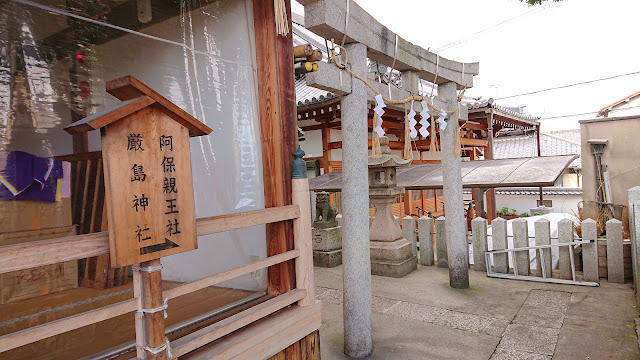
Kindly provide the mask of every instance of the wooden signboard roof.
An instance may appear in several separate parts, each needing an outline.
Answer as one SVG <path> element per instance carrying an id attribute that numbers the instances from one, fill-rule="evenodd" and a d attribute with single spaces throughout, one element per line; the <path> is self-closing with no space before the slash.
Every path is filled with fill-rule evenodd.
<path id="1" fill-rule="evenodd" d="M 576 155 L 536 157 L 529 158 L 473 161 L 462 162 L 462 175 L 463 187 L 470 188 L 519 187 L 526 186 L 538 187 L 543 186 L 552 186 L 569 164 L 575 159 Z M 397 185 L 410 190 L 439 189 L 443 188 L 443 179 L 441 163 L 410 165 L 397 168 Z M 342 183 L 342 172 L 338 170 L 310 180 L 310 190 L 315 191 L 341 191 Z"/>
<path id="2" fill-rule="evenodd" d="M 212 130 L 207 126 L 134 77 L 130 75 L 106 82 L 106 91 L 123 102 L 100 113 L 89 116 L 80 121 L 73 123 L 64 129 L 69 133 L 79 133 L 98 129 L 148 106 L 152 106 L 156 107 L 166 115 L 170 117 L 188 129 L 190 136 L 200 136 L 209 134 Z"/>

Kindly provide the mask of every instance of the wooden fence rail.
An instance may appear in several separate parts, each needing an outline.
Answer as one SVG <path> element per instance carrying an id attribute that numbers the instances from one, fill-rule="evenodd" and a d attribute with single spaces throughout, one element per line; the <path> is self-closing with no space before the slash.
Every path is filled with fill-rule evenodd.
<path id="1" fill-rule="evenodd" d="M 0 274 L 20 270 L 90 257 L 109 253 L 109 246 L 108 231 L 89 234 L 72 236 L 12 245 L 0 246 Z M 196 219 L 197 236 L 201 236 L 254 226 L 294 219 L 300 217 L 300 209 L 298 205 L 290 205 L 277 207 L 233 214 Z"/>
<path id="2" fill-rule="evenodd" d="M 108 232 L 73 236 L 0 247 L 0 273 L 25 269 L 66 261 L 79 259 L 109 253 Z M 0 337 L 0 353 L 88 325 L 135 311 L 141 307 L 140 299 L 134 298 L 122 302 L 78 314 L 5 335 Z M 177 354 L 184 354 L 288 306 L 308 297 L 308 290 L 313 295 L 313 289 L 295 289 L 242 312 L 181 339 L 175 341 Z M 289 220 L 299 220 L 301 207 L 297 204 L 234 214 L 197 219 L 196 223 L 198 236 L 206 235 L 259 225 Z M 297 248 L 292 250 L 221 273 L 164 291 L 161 297 L 171 299 L 206 288 L 248 273 L 301 257 L 301 250 Z M 310 237 L 303 234 L 296 241 L 310 241 Z"/>

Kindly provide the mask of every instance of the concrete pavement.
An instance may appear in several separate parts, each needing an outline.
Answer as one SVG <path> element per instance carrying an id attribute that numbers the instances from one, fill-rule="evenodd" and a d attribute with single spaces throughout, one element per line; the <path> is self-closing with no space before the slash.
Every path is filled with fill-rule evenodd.
<path id="1" fill-rule="evenodd" d="M 640 359 L 634 319 L 639 316 L 631 286 L 604 282 L 597 288 L 487 278 L 484 273 L 470 271 L 471 288 L 466 291 L 450 288 L 447 269 L 419 266 L 418 270 L 401 279 L 372 276 L 373 341 L 374 349 L 371 359 L 615 359 Z M 322 359 L 348 359 L 343 353 L 342 294 L 342 266 L 332 268 L 315 268 L 316 297 L 323 302 L 323 324 L 320 331 Z"/>

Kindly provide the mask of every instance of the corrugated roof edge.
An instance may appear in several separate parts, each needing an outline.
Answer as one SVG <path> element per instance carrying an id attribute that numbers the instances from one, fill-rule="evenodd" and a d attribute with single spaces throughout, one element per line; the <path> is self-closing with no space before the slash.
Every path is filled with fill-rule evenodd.
<path id="1" fill-rule="evenodd" d="M 512 188 L 502 187 L 500 188 L 495 188 L 496 194 L 509 195 L 539 195 L 539 188 L 535 187 L 514 187 Z M 582 195 L 583 193 L 582 188 L 568 187 L 543 187 L 543 195 Z M 462 190 L 466 194 L 471 194 L 471 189 L 466 188 Z"/>

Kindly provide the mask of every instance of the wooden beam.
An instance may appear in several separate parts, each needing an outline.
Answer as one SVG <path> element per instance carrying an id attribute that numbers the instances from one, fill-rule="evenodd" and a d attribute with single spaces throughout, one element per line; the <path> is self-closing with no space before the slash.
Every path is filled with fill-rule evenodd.
<path id="1" fill-rule="evenodd" d="M 297 116 L 295 98 L 293 59 L 293 41 L 291 32 L 286 36 L 276 34 L 274 1 L 253 0 L 254 25 L 257 67 L 258 92 L 260 96 L 259 107 L 261 133 L 265 207 L 285 206 L 292 204 L 291 171 L 292 154 L 297 144 Z M 292 221 L 272 224 L 266 226 L 267 255 L 273 256 L 293 249 Z M 276 295 L 283 293 L 295 287 L 295 271 L 293 262 L 286 262 L 268 269 L 268 293 Z M 287 20 L 291 29 L 291 3 L 285 1 Z"/>
<path id="2" fill-rule="evenodd" d="M 12 271 L 16 271 L 41 266 L 107 254 L 109 254 L 109 248 L 108 231 L 88 234 L 63 237 L 4 246 L 0 246 L 0 274 Z M 294 219 L 300 216 L 299 205 L 290 205 L 282 207 L 270 208 L 239 213 L 196 219 L 197 236 L 201 236 L 233 230 L 257 225 L 281 222 Z"/>
<path id="3" fill-rule="evenodd" d="M 293 179 L 293 203 L 299 205 L 301 214 L 298 218 L 293 221 L 295 248 L 301 252 L 295 262 L 296 268 L 296 282 L 297 288 L 306 290 L 306 296 L 299 301 L 297 305 L 304 306 L 314 305 L 316 301 L 315 296 L 313 254 L 312 250 L 313 244 L 311 230 L 311 212 L 309 183 L 307 177 Z"/>
<path id="4" fill-rule="evenodd" d="M 298 218 L 300 215 L 300 210 L 298 205 L 290 205 L 273 208 L 269 208 L 239 213 L 196 219 L 197 235 L 200 236 L 229 231 L 246 227 L 251 226 L 274 223 Z"/>
<path id="5" fill-rule="evenodd" d="M 330 163 L 332 158 L 331 155 L 331 149 L 329 148 L 329 144 L 331 140 L 331 132 L 327 124 L 323 124 L 322 133 L 321 131 L 322 141 L 322 163 L 321 165 L 324 170 L 325 175 L 330 172 Z"/>
<path id="6" fill-rule="evenodd" d="M 135 298 L 103 307 L 99 309 L 85 312 L 53 321 L 12 333 L 6 335 L 0 336 L 0 353 L 19 347 L 44 339 L 105 320 L 135 311 L 138 307 L 139 300 Z"/>
<path id="7" fill-rule="evenodd" d="M 316 124 L 318 125 L 315 125 L 303 126 L 299 128 L 303 131 L 305 131 L 322 130 L 325 125 L 325 124 Z M 326 128 L 337 128 L 341 126 L 341 121 L 334 121 L 326 124 Z"/>
<path id="8" fill-rule="evenodd" d="M 182 360 L 209 359 L 265 359 L 275 354 L 319 328 L 321 324 L 321 303 L 310 306 L 302 307 L 295 305 L 271 315 L 236 332 L 232 336 L 208 345 L 181 357 Z"/>
<path id="9" fill-rule="evenodd" d="M 241 267 L 229 270 L 225 272 L 217 274 L 189 283 L 183 284 L 168 290 L 163 293 L 163 296 L 170 299 L 203 289 L 243 275 L 251 273 L 258 270 L 288 261 L 297 258 L 299 255 L 299 250 L 291 250 L 291 251 L 268 257 L 266 259 L 250 263 Z"/>
<path id="10" fill-rule="evenodd" d="M 306 296 L 306 291 L 301 289 L 295 289 L 286 293 L 273 298 L 208 326 L 187 335 L 176 340 L 171 343 L 173 357 L 179 357 L 197 349 L 265 317 L 292 304 Z"/>

